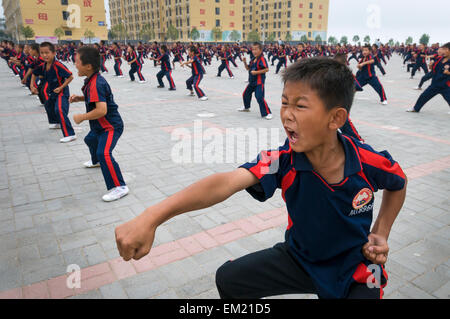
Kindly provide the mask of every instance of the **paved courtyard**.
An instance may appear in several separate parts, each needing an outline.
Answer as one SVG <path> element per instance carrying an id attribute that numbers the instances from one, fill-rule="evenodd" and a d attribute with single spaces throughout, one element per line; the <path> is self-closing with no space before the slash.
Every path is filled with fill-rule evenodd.
<path id="1" fill-rule="evenodd" d="M 279 114 L 282 85 L 272 66 L 266 82 L 266 99 L 274 114 L 272 122 L 261 119 L 256 101 L 252 100 L 252 113 L 239 113 L 235 110 L 242 105 L 242 93 L 247 75 L 240 61 L 238 69 L 232 67 L 236 79 L 229 79 L 226 72 L 216 79 L 217 61 L 206 68 L 207 72 L 201 85 L 210 100 L 205 102 L 186 96 L 185 81 L 190 75 L 190 70 L 178 68 L 172 74 L 178 90 L 158 89 L 155 75 L 158 70 L 147 60 L 142 71 L 148 82 L 142 85 L 128 81 L 128 66 L 123 65 L 126 78 L 113 78 L 111 60 L 106 64 L 111 73 L 105 76 L 112 88 L 125 124 L 125 130 L 114 153 L 130 189 L 130 195 L 116 202 L 106 203 L 100 199 L 106 190 L 100 169 L 85 169 L 81 164 L 89 159 L 89 152 L 83 140 L 88 131 L 88 122 L 74 127 L 79 138 L 70 144 L 60 144 L 61 131 L 48 129 L 46 114 L 35 96 L 29 96 L 2 61 L 0 65 L 0 230 L 0 298 L 218 298 L 214 278 L 216 269 L 224 262 L 254 251 L 270 247 L 283 239 L 287 218 L 280 190 L 266 203 L 256 202 L 244 191 L 211 208 L 179 216 L 159 227 L 151 254 L 137 262 L 124 262 L 119 258 L 114 235 L 115 227 L 139 214 L 145 209 L 199 179 L 214 173 L 231 170 L 257 156 L 252 148 L 236 147 L 241 160 L 209 163 L 194 156 L 207 152 L 206 147 L 215 133 L 231 129 L 263 128 L 261 135 L 269 137 L 261 144 L 269 146 L 270 137 L 267 132 L 279 132 L 279 144 L 284 140 Z M 368 85 L 363 92 L 357 94 L 351 116 L 362 137 L 377 150 L 387 149 L 403 168 L 409 179 L 406 201 L 389 237 L 390 253 L 386 266 L 389 278 L 384 298 L 450 298 L 450 292 L 450 119 L 449 108 L 442 97 L 438 96 L 425 106 L 420 114 L 405 113 L 406 108 L 413 106 L 420 92 L 413 90 L 424 73 L 418 73 L 413 81 L 401 66 L 401 59 L 395 55 L 386 67 L 387 75 L 381 78 L 390 104 L 382 106 L 375 92 Z M 171 151 L 180 142 L 171 136 L 183 129 L 190 131 L 193 138 L 204 136 L 203 148 L 193 143 L 192 162 L 177 163 Z M 81 268 L 81 288 L 67 289 L 68 266 L 76 264 Z M 70 87 L 71 93 L 80 94 L 83 80 L 76 76 Z M 84 103 L 71 104 L 70 116 L 85 109 Z M 276 298 L 317 298 L 312 295 L 289 295 Z M 381 195 L 379 191 L 375 211 L 379 210 Z M 233 146 L 226 144 L 224 150 L 233 151 Z M 76 74 L 75 66 L 68 64 L 69 68 Z"/>

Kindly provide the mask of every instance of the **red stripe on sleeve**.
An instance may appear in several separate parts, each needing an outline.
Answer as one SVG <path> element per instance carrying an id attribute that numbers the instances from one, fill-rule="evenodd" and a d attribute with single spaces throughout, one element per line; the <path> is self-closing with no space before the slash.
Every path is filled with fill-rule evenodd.
<path id="1" fill-rule="evenodd" d="M 391 174 L 394 174 L 404 179 L 405 179 L 405 175 L 398 163 L 392 164 L 390 160 L 382 156 L 367 150 L 363 148 L 359 148 L 359 152 L 361 157 L 362 162 L 377 168 Z"/>

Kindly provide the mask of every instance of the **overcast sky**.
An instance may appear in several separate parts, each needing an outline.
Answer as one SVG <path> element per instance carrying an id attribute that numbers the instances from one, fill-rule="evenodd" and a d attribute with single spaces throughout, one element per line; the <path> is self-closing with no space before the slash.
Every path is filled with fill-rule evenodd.
<path id="1" fill-rule="evenodd" d="M 339 40 L 343 35 L 347 35 L 350 41 L 354 35 L 359 35 L 361 39 L 367 35 L 371 36 L 372 41 L 378 38 L 383 42 L 386 42 L 392 38 L 397 41 L 404 42 L 408 36 L 412 36 L 414 41 L 418 42 L 423 33 L 427 33 L 431 36 L 430 40 L 432 43 L 438 42 L 443 43 L 450 41 L 449 31 L 450 27 L 448 23 L 448 15 L 450 4 L 449 0 L 435 0 L 431 1 L 415 0 L 370 0 L 366 1 L 356 0 L 330 0 L 329 22 L 328 35 L 336 36 Z M 108 0 L 104 0 L 107 10 L 107 20 L 109 25 L 109 11 Z M 0 6 L 0 16 L 3 16 L 3 8 Z"/>

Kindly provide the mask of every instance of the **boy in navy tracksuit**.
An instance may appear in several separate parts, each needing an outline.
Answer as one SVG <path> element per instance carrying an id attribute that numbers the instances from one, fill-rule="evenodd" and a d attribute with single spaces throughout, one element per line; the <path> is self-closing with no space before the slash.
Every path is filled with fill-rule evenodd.
<path id="1" fill-rule="evenodd" d="M 192 76 L 186 81 L 187 89 L 190 91 L 189 96 L 194 96 L 194 88 L 197 95 L 200 100 L 204 101 L 208 100 L 208 98 L 199 86 L 204 74 L 204 69 L 201 63 L 199 56 L 199 51 L 195 46 L 191 46 L 189 50 L 189 55 L 190 59 L 184 62 L 181 62 L 181 67 L 184 67 L 184 65 L 190 66 L 192 70 Z"/>
<path id="2" fill-rule="evenodd" d="M 225 46 L 222 46 L 221 50 L 220 51 L 217 55 L 220 59 L 221 60 L 221 64 L 218 69 L 218 72 L 217 77 L 221 77 L 221 74 L 224 69 L 226 69 L 231 79 L 234 79 L 234 76 L 229 66 L 229 61 L 230 53 L 227 51 Z"/>
<path id="3" fill-rule="evenodd" d="M 356 75 L 356 79 L 359 84 L 361 88 L 368 84 L 379 94 L 382 105 L 387 105 L 387 100 L 385 92 L 383 87 L 376 75 L 374 66 L 376 61 L 370 53 L 370 46 L 366 45 L 363 49 L 363 56 L 359 62 L 358 66 L 357 66 L 359 70 Z"/>
<path id="4" fill-rule="evenodd" d="M 141 84 L 146 82 L 145 79 L 142 74 L 142 65 L 140 61 L 140 59 L 137 55 L 135 51 L 134 46 L 130 45 L 128 45 L 126 59 L 128 63 L 131 67 L 129 73 L 130 79 L 133 83 L 135 81 L 135 77 L 134 75 L 136 72 L 139 78 L 139 83 Z"/>
<path id="5" fill-rule="evenodd" d="M 157 227 L 171 218 L 184 213 L 209 207 L 223 201 L 241 190 L 245 190 L 258 201 L 267 201 L 279 188 L 288 210 L 285 241 L 277 244 L 271 248 L 252 253 L 234 260 L 225 262 L 216 272 L 216 285 L 221 298 L 236 298 L 249 299 L 286 294 L 313 293 L 322 298 L 366 298 L 381 299 L 387 282 L 387 275 L 383 266 L 386 262 L 389 248 L 387 241 L 393 224 L 403 204 L 406 193 L 406 177 L 402 170 L 387 151 L 379 152 L 357 140 L 338 133 L 338 129 L 346 122 L 354 97 L 354 81 L 352 73 L 347 66 L 328 58 L 313 58 L 303 60 L 290 66 L 283 75 L 284 87 L 280 115 L 287 137 L 285 144 L 275 150 L 261 152 L 255 161 L 244 164 L 234 171 L 216 174 L 203 179 L 146 210 L 134 219 L 117 227 L 115 231 L 117 246 L 121 257 L 126 261 L 133 259 L 138 260 L 150 252 Z M 377 218 L 371 229 L 374 206 L 374 192 L 384 188 L 382 203 Z"/>
<path id="6" fill-rule="evenodd" d="M 433 76 L 431 85 L 421 94 L 415 105 L 412 109 L 406 110 L 409 112 L 414 112 L 418 113 L 427 102 L 437 95 L 441 94 L 449 105 L 450 107 L 450 42 L 441 47 L 442 56 L 438 57 L 432 67 Z"/>
<path id="7" fill-rule="evenodd" d="M 114 63 L 115 76 L 122 78 L 124 77 L 121 69 L 122 61 L 122 54 L 121 50 L 116 42 L 114 43 L 113 44 L 113 53 L 114 59 L 115 65 Z"/>
<path id="8" fill-rule="evenodd" d="M 158 88 L 165 88 L 164 84 L 162 80 L 162 79 L 165 75 L 170 85 L 169 91 L 174 91 L 177 89 L 176 88 L 175 84 L 171 75 L 172 71 L 171 63 L 170 62 L 170 58 L 168 54 L 168 50 L 166 45 L 162 45 L 161 48 L 161 56 L 157 58 L 151 58 L 151 60 L 155 60 L 157 63 L 161 65 L 161 69 L 157 74 L 157 79 L 159 84 Z"/>
<path id="9" fill-rule="evenodd" d="M 427 53 L 427 52 L 424 45 L 422 44 L 421 44 L 417 53 L 416 61 L 412 69 L 410 78 L 413 79 L 417 70 L 419 70 L 422 68 L 424 72 L 424 74 L 427 74 L 428 72 L 428 68 L 426 63 Z"/>
<path id="10" fill-rule="evenodd" d="M 377 66 L 383 75 L 383 77 L 386 73 L 381 63 L 382 59 L 384 59 L 381 52 L 381 51 L 375 43 L 372 47 L 373 52 L 373 56 L 375 60 L 375 66 Z M 385 63 L 386 65 L 386 62 Z"/>
<path id="11" fill-rule="evenodd" d="M 123 131 L 123 121 L 118 111 L 118 107 L 115 102 L 109 85 L 100 73 L 100 55 L 97 49 L 89 47 L 83 47 L 78 50 L 75 63 L 78 70 L 78 75 L 87 77 L 82 88 L 83 96 L 72 95 L 70 98 L 71 103 L 84 101 L 86 105 L 86 114 L 75 114 L 73 118 L 76 123 L 79 124 L 86 120 L 89 120 L 90 130 L 84 140 L 88 147 L 91 155 L 91 160 L 83 164 L 87 168 L 92 168 L 100 166 L 105 180 L 106 186 L 109 192 L 101 198 L 107 202 L 119 199 L 128 194 L 129 190 L 125 183 L 118 164 L 113 157 L 112 153 Z"/>
<path id="12" fill-rule="evenodd" d="M 76 136 L 68 116 L 69 110 L 69 84 L 73 79 L 72 73 L 60 62 L 55 59 L 56 54 L 54 45 L 48 42 L 44 42 L 40 44 L 40 55 L 45 62 L 34 69 L 31 82 L 34 83 L 37 76 L 42 76 L 45 83 L 43 91 L 46 98 L 45 107 L 49 122 L 49 128 L 61 128 L 63 136 L 60 140 L 61 143 L 71 142 L 76 139 Z M 37 89 L 32 86 L 31 89 L 34 94 L 38 94 Z"/>
<path id="13" fill-rule="evenodd" d="M 244 107 L 237 111 L 244 112 L 250 112 L 250 106 L 253 92 L 255 94 L 255 98 L 257 99 L 260 109 L 261 116 L 266 119 L 269 120 L 273 118 L 271 111 L 264 97 L 265 89 L 265 82 L 266 74 L 269 70 L 269 67 L 267 61 L 263 55 L 262 49 L 262 45 L 259 43 L 254 43 L 252 47 L 252 52 L 255 57 L 251 60 L 249 64 L 247 65 L 245 56 L 243 60 L 245 67 L 249 72 L 249 83 L 243 93 L 243 99 Z"/>
<path id="14" fill-rule="evenodd" d="M 278 52 L 278 59 L 279 61 L 276 67 L 276 74 L 278 74 L 281 67 L 282 66 L 284 66 L 286 69 L 287 63 L 287 57 L 286 59 L 287 54 L 286 51 L 285 46 L 286 45 L 282 44 L 279 51 Z"/>

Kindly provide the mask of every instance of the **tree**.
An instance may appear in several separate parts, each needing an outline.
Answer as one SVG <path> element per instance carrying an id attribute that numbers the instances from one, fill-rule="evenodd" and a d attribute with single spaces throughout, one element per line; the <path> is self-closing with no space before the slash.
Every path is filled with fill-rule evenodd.
<path id="1" fill-rule="evenodd" d="M 117 37 L 117 33 L 115 33 L 113 29 L 110 29 L 108 32 L 108 40 L 115 40 Z"/>
<path id="2" fill-rule="evenodd" d="M 194 41 L 198 40 L 200 38 L 200 34 L 196 27 L 192 27 L 194 28 L 192 29 L 190 34 L 190 38 Z"/>
<path id="3" fill-rule="evenodd" d="M 427 34 L 423 34 L 419 41 L 421 45 L 422 44 L 426 46 L 428 45 L 430 38 L 431 37 Z"/>
<path id="4" fill-rule="evenodd" d="M 60 27 L 59 27 L 54 30 L 54 34 L 58 39 L 59 42 L 62 36 L 63 37 L 65 34 L 64 30 Z"/>
<path id="5" fill-rule="evenodd" d="M 391 38 L 388 43 L 390 47 L 391 45 L 391 47 L 394 46 L 394 39 Z"/>
<path id="6" fill-rule="evenodd" d="M 94 38 L 95 38 L 95 33 L 92 31 L 88 29 L 86 29 L 86 31 L 84 33 L 84 37 L 89 39 L 89 44 L 91 44 L 91 39 Z"/>
<path id="7" fill-rule="evenodd" d="M 250 31 L 247 37 L 247 40 L 250 42 L 256 42 L 260 41 L 260 37 L 257 31 L 256 30 L 252 30 L 251 33 Z"/>
<path id="8" fill-rule="evenodd" d="M 308 37 L 306 35 L 302 35 L 300 41 L 305 43 L 308 42 Z"/>
<path id="9" fill-rule="evenodd" d="M 143 25 L 139 33 L 140 38 L 147 42 L 148 41 L 155 38 L 155 34 L 154 31 L 151 26 L 150 23 L 147 23 Z"/>
<path id="10" fill-rule="evenodd" d="M 364 41 L 366 44 L 370 44 L 371 39 L 369 35 L 368 34 L 365 38 L 364 36 Z"/>
<path id="11" fill-rule="evenodd" d="M 289 31 L 286 33 L 285 40 L 287 42 L 293 41 L 292 40 L 292 36 Z"/>
<path id="12" fill-rule="evenodd" d="M 124 40 L 127 34 L 126 30 L 124 25 L 120 23 L 111 28 L 112 33 L 116 35 L 116 39 L 117 37 L 121 40 Z"/>
<path id="13" fill-rule="evenodd" d="M 177 40 L 179 36 L 179 33 L 177 29 L 171 24 L 170 24 L 167 31 L 166 35 L 168 39 L 175 40 Z"/>
<path id="14" fill-rule="evenodd" d="M 408 45 L 409 45 L 413 43 L 413 38 L 410 36 L 406 39 L 405 44 Z"/>
<path id="15" fill-rule="evenodd" d="M 216 42 L 222 39 L 222 31 L 220 27 L 215 27 L 212 31 L 213 38 Z"/>
<path id="16" fill-rule="evenodd" d="M 340 42 L 341 44 L 346 45 L 348 44 L 348 37 L 346 36 L 342 36 Z"/>
<path id="17" fill-rule="evenodd" d="M 266 41 L 271 42 L 273 42 L 274 41 L 276 37 L 276 33 L 275 32 L 271 32 L 273 33 L 269 34 L 266 40 Z"/>
<path id="18" fill-rule="evenodd" d="M 241 36 L 239 32 L 235 30 L 233 30 L 230 35 L 229 38 L 232 41 L 239 41 L 241 38 Z"/>
<path id="19" fill-rule="evenodd" d="M 337 40 L 334 36 L 330 36 L 328 40 L 328 43 L 333 45 L 337 44 Z"/>
<path id="20" fill-rule="evenodd" d="M 320 35 L 317 35 L 315 39 L 315 42 L 322 43 L 322 39 Z"/>
<path id="21" fill-rule="evenodd" d="M 356 43 L 360 40 L 360 37 L 357 35 L 356 34 L 353 38 L 353 42 Z"/>
<path id="22" fill-rule="evenodd" d="M 24 37 L 27 43 L 29 38 L 33 38 L 35 35 L 35 33 L 33 29 L 29 26 L 23 27 L 25 26 L 21 26 L 20 31 L 21 33 Z"/>

